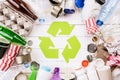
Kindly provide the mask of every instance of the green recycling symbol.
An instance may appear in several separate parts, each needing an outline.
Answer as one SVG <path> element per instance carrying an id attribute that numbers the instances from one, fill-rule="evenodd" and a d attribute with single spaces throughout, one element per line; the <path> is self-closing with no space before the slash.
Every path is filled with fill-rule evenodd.
<path id="1" fill-rule="evenodd" d="M 55 46 L 52 40 L 48 37 L 39 37 L 39 38 L 41 41 L 39 45 L 40 48 L 46 58 L 51 59 L 58 59 L 59 57 L 59 49 L 57 48 L 55 48 Z M 68 44 L 66 44 L 66 45 L 63 51 L 62 50 L 62 55 L 67 63 L 70 61 L 68 60 L 72 58 L 73 60 L 76 56 L 81 46 L 80 42 L 79 41 L 76 36 L 73 36 L 71 37 L 67 40 Z M 75 26 L 73 25 L 69 25 L 69 23 L 67 22 L 53 22 L 50 26 L 47 32 L 54 37 L 56 37 L 56 35 L 70 35 L 73 30 Z"/>

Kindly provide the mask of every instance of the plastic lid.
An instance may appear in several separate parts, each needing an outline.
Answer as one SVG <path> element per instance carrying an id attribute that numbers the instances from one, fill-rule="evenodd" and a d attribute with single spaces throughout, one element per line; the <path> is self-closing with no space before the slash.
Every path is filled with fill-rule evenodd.
<path id="1" fill-rule="evenodd" d="M 42 66 L 41 69 L 47 72 L 50 72 L 51 69 L 50 68 L 46 66 Z"/>
<path id="2" fill-rule="evenodd" d="M 22 45 L 26 45 L 26 40 L 11 30 L 7 28 L 0 25 L 0 35 L 9 41 L 14 43 Z"/>
<path id="3" fill-rule="evenodd" d="M 75 0 L 75 4 L 77 8 L 83 8 L 84 6 L 84 0 Z"/>
<path id="4" fill-rule="evenodd" d="M 69 14 L 74 14 L 75 12 L 75 10 L 73 9 L 64 9 L 64 13 Z"/>
<path id="5" fill-rule="evenodd" d="M 99 20 L 98 19 L 96 23 L 98 26 L 102 26 L 103 25 L 103 21 Z"/>

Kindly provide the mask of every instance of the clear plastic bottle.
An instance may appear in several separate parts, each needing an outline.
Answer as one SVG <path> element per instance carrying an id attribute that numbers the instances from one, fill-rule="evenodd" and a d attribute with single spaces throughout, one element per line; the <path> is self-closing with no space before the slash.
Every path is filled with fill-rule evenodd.
<path id="1" fill-rule="evenodd" d="M 119 2 L 120 0 L 107 0 L 107 1 L 103 6 L 101 9 L 101 10 L 98 17 L 97 22 L 96 22 L 98 26 L 102 26 L 107 18 L 112 14 L 115 8 Z"/>

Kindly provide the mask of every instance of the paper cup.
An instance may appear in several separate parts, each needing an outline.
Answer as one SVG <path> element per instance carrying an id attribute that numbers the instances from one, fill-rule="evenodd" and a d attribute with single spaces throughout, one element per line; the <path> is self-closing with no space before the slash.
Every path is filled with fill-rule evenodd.
<path id="1" fill-rule="evenodd" d="M 104 66 L 97 68 L 98 75 L 100 80 L 112 80 L 112 76 L 111 71 L 109 66 Z"/>

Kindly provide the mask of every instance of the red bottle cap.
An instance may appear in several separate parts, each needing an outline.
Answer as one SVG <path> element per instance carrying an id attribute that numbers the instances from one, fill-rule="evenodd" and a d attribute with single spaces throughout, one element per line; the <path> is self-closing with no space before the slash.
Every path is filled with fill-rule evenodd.
<path id="1" fill-rule="evenodd" d="M 82 62 L 82 66 L 85 67 L 87 67 L 89 63 L 88 60 L 83 60 Z"/>

